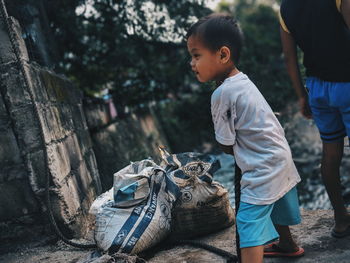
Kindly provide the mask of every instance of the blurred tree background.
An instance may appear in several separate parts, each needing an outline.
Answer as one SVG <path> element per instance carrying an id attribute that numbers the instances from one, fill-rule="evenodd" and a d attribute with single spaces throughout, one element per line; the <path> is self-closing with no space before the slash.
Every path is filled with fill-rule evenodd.
<path id="1" fill-rule="evenodd" d="M 180 93 L 186 93 L 190 91 L 189 78 L 190 74 L 186 46 L 183 40 L 186 28 L 200 17 L 210 13 L 209 9 L 204 6 L 205 0 L 174 0 L 170 1 L 158 0 L 139 0 L 135 1 L 127 0 L 67 0 L 61 1 L 49 0 L 48 16 L 59 48 L 59 70 L 63 72 L 88 94 L 92 94 L 106 88 L 112 90 L 117 102 L 133 107 L 150 102 L 162 100 L 168 96 L 176 96 Z"/>
<path id="2" fill-rule="evenodd" d="M 46 35 L 46 40 L 50 49 L 44 52 L 44 48 L 36 47 L 41 59 L 37 61 L 68 77 L 88 96 L 97 95 L 108 89 L 118 109 L 122 110 L 126 106 L 134 112 L 152 104 L 159 118 L 173 151 L 201 150 L 199 146 L 206 142 L 214 142 L 214 138 L 210 112 L 210 94 L 215 87 L 211 84 L 199 84 L 190 70 L 188 54 L 184 37 L 187 28 L 199 18 L 213 12 L 207 6 L 208 0 L 81 0 L 7 0 L 8 5 L 24 6 L 20 9 L 11 8 L 19 13 L 14 16 L 22 22 L 27 43 L 35 25 L 36 16 L 30 8 L 30 4 L 44 10 L 46 15 L 39 18 L 49 27 L 42 30 Z M 294 97 L 284 66 L 279 35 L 278 9 L 280 0 L 234 0 L 233 3 L 222 0 L 215 11 L 229 13 L 238 19 L 245 36 L 245 45 L 238 68 L 250 77 L 268 101 L 274 111 L 282 111 L 287 103 Z"/>

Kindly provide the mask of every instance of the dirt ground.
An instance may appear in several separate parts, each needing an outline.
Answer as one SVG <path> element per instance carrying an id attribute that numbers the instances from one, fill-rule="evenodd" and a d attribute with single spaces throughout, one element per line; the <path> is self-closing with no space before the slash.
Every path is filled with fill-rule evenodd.
<path id="1" fill-rule="evenodd" d="M 304 257 L 297 259 L 287 259 L 283 258 L 269 259 L 265 259 L 264 262 L 269 263 L 302 262 L 311 263 L 323 262 L 350 263 L 350 237 L 339 239 L 331 238 L 330 233 L 333 224 L 332 215 L 332 211 L 327 210 L 319 211 L 303 211 L 303 220 L 302 224 L 292 228 L 293 234 L 300 245 L 305 249 L 306 253 Z M 53 236 L 44 236 L 39 240 L 32 241 L 28 243 L 8 246 L 8 251 L 5 250 L 7 244 L 1 244 L 0 262 L 13 263 L 17 262 L 26 263 L 75 263 L 89 255 L 93 250 L 88 251 L 75 248 L 67 245 Z M 147 262 L 154 263 L 162 263 L 166 262 L 175 263 L 196 263 L 227 262 L 224 258 L 202 249 L 182 246 L 160 251 L 155 250 L 146 255 Z M 234 232 L 232 227 L 200 239 L 199 240 L 205 243 L 210 244 L 235 254 Z"/>
<path id="2" fill-rule="evenodd" d="M 87 253 L 84 251 L 70 247 L 61 242 L 57 242 L 57 243 L 49 245 L 42 245 L 38 247 L 36 244 L 29 244 L 25 246 L 21 246 L 16 250 L 4 255 L 0 255 L 0 262 L 14 263 L 21 262 L 33 263 L 37 262 L 44 263 L 44 262 L 57 263 L 69 262 L 70 263 L 76 262 Z"/>

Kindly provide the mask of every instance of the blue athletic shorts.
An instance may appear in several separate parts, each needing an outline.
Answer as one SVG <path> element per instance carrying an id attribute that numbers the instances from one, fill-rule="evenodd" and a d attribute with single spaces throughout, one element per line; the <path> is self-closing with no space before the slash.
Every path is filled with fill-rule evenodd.
<path id="1" fill-rule="evenodd" d="M 296 187 L 294 187 L 280 199 L 274 203 L 269 205 L 256 205 L 240 202 L 240 205 L 236 219 L 237 226 L 240 240 L 240 246 L 241 248 L 258 246 L 270 243 L 277 239 L 279 236 L 273 224 L 284 225 L 295 225 L 301 223 L 301 218 L 299 208 L 299 204 Z"/>
<path id="2" fill-rule="evenodd" d="M 333 142 L 343 140 L 346 135 L 350 137 L 350 82 L 327 82 L 314 77 L 308 77 L 306 83 L 307 88 L 309 91 L 309 102 L 314 120 L 319 130 L 322 141 L 326 142 Z"/>

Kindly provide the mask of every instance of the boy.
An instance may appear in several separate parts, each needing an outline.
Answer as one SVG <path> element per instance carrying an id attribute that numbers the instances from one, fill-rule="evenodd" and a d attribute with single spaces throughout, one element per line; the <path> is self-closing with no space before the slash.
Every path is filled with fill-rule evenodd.
<path id="1" fill-rule="evenodd" d="M 287 226 L 301 223 L 297 195 L 295 185 L 301 180 L 292 160 L 290 149 L 284 135 L 284 131 L 267 103 L 254 84 L 250 81 L 248 77 L 236 68 L 242 45 L 242 36 L 239 28 L 235 20 L 229 16 L 221 14 L 214 14 L 201 19 L 190 28 L 187 34 L 187 42 L 188 50 L 191 55 L 191 67 L 200 82 L 215 81 L 219 86 L 212 95 L 211 107 L 216 139 L 220 144 L 225 152 L 234 155 L 237 163 L 242 171 L 241 188 L 241 200 L 236 220 L 240 241 L 242 263 L 259 263 L 263 261 L 264 246 L 280 237 L 279 241 L 270 246 L 269 250 L 265 251 L 265 255 L 294 257 L 304 255 L 304 250 L 296 245 Z"/>
<path id="2" fill-rule="evenodd" d="M 343 154 L 344 140 L 345 135 L 350 136 L 350 12 L 350 0 L 315 0 L 311 1 L 299 0 L 284 0 L 281 5 L 280 13 L 281 37 L 287 70 L 292 81 L 293 86 L 298 96 L 302 114 L 308 118 L 312 116 L 319 130 L 323 145 L 323 154 L 321 164 L 321 175 L 334 210 L 335 225 L 330 233 L 335 237 L 343 237 L 350 234 L 350 215 L 347 211 L 342 197 L 339 170 Z M 307 78 L 306 82 L 309 94 L 304 90 L 298 66 L 296 44 L 300 47 L 304 54 L 304 62 Z"/>

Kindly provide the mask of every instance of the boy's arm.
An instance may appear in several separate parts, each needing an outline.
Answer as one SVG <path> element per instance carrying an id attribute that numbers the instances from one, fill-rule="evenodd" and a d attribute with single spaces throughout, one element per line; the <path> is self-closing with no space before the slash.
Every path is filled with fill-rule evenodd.
<path id="1" fill-rule="evenodd" d="M 233 150 L 233 145 L 227 146 L 228 145 L 223 145 L 219 143 L 219 145 L 222 151 L 227 154 L 234 155 Z"/>
<path id="2" fill-rule="evenodd" d="M 280 31 L 281 39 L 283 50 L 285 62 L 287 70 L 292 82 L 292 85 L 296 92 L 299 99 L 300 110 L 303 115 L 307 118 L 311 118 L 311 113 L 308 102 L 308 96 L 306 91 L 303 86 L 300 74 L 300 71 L 297 59 L 297 49 L 296 44 L 292 36 L 280 27 Z"/>
<path id="3" fill-rule="evenodd" d="M 341 13 L 349 29 L 350 29 L 350 0 L 342 0 L 341 7 Z"/>

